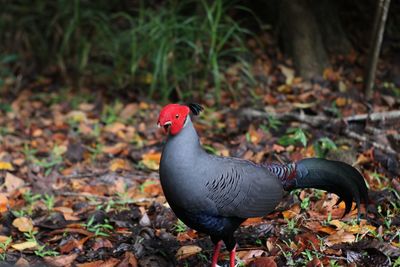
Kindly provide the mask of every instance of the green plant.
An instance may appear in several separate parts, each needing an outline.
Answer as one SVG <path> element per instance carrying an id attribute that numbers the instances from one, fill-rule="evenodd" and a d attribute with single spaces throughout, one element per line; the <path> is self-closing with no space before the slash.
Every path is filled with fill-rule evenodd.
<path id="1" fill-rule="evenodd" d="M 42 197 L 40 194 L 34 194 L 30 191 L 32 190 L 28 190 L 24 192 L 22 196 L 23 196 L 23 198 L 27 203 L 27 204 L 31 205 L 35 203 L 37 201 Z"/>
<path id="2" fill-rule="evenodd" d="M 301 205 L 301 208 L 305 210 L 309 208 L 310 204 L 310 197 L 305 197 L 301 202 L 300 207 Z"/>
<path id="3" fill-rule="evenodd" d="M 54 195 L 51 195 L 45 194 L 42 200 L 46 207 L 48 211 L 49 211 L 53 210 L 55 202 L 55 198 Z"/>
<path id="4" fill-rule="evenodd" d="M 192 95 L 194 91 L 200 88 L 203 94 L 210 81 L 215 88 L 215 98 L 219 99 L 224 77 L 223 70 L 233 63 L 239 63 L 241 74 L 251 82 L 251 69 L 244 59 L 244 55 L 248 51 L 242 37 L 251 33 L 241 26 L 241 21 L 228 15 L 232 9 L 248 12 L 256 20 L 252 13 L 244 7 L 236 5 L 231 1 L 218 0 L 214 1 L 180 1 L 170 0 L 154 5 L 147 1 L 121 1 L 111 2 L 104 0 L 95 1 L 63 0 L 46 2 L 34 0 L 28 4 L 18 1 L 8 3 L 0 12 L 0 48 L 7 53 L 3 60 L 22 65 L 22 71 L 45 69 L 50 66 L 57 66 L 66 81 L 78 86 L 89 80 L 114 88 L 125 88 L 132 85 L 150 97 L 156 96 L 165 100 L 175 91 L 181 99 Z M 30 63 L 28 67 L 22 63 L 26 61 Z M 19 60 L 14 60 L 17 53 Z"/>
<path id="5" fill-rule="evenodd" d="M 295 235 L 299 233 L 299 228 L 297 228 L 297 220 L 294 218 L 290 219 L 285 219 L 285 220 L 287 223 L 286 227 L 287 231 L 287 233 L 291 234 L 295 234 Z"/>
<path id="6" fill-rule="evenodd" d="M 35 157 L 32 158 L 33 162 L 37 165 L 45 169 L 45 175 L 48 176 L 54 168 L 55 167 L 61 163 L 62 163 L 63 160 L 62 155 L 63 151 L 58 146 L 54 146 L 54 147 L 51 152 L 49 157 L 45 159 L 38 159 Z"/>
<path id="7" fill-rule="evenodd" d="M 282 136 L 278 141 L 278 143 L 284 146 L 293 145 L 297 144 L 298 142 L 302 144 L 305 148 L 307 145 L 307 137 L 305 132 L 300 128 L 290 128 L 286 131 L 286 135 Z"/>
<path id="8" fill-rule="evenodd" d="M 87 223 L 83 224 L 84 227 L 89 231 L 94 233 L 96 237 L 97 236 L 109 236 L 109 233 L 107 233 L 111 230 L 113 230 L 113 226 L 109 224 L 109 220 L 107 219 L 104 220 L 104 223 L 96 224 L 94 221 L 94 216 L 91 216 Z"/>
<path id="9" fill-rule="evenodd" d="M 56 251 L 50 249 L 46 249 L 46 245 L 41 245 L 43 246 L 38 246 L 36 250 L 34 252 L 36 256 L 42 257 L 51 256 L 51 257 L 59 255 L 60 254 Z"/>
<path id="10" fill-rule="evenodd" d="M 319 138 L 314 144 L 314 149 L 318 158 L 324 158 L 327 154 L 328 152 L 332 150 L 336 150 L 337 148 L 336 144 L 329 138 L 327 137 L 322 137 L 324 138 Z"/>
<path id="11" fill-rule="evenodd" d="M 5 260 L 6 256 L 6 252 L 8 248 L 8 247 L 11 243 L 12 242 L 12 238 L 10 237 L 8 237 L 4 242 L 0 242 L 0 251 L 1 249 L 0 256 L 0 260 L 3 261 Z"/>
<path id="12" fill-rule="evenodd" d="M 174 224 L 173 229 L 176 233 L 182 233 L 187 231 L 187 227 L 186 226 L 182 221 L 178 219 L 176 223 Z"/>
<path id="13" fill-rule="evenodd" d="M 399 267 L 400 265 L 400 257 L 398 257 L 393 264 L 393 267 Z"/>

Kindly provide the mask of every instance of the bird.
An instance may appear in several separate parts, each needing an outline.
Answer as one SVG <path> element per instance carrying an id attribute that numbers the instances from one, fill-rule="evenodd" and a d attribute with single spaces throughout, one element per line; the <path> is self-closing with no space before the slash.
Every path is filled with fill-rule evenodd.
<path id="1" fill-rule="evenodd" d="M 214 244 L 214 248 L 211 266 L 216 267 L 223 242 L 230 253 L 229 266 L 234 267 L 237 244 L 234 235 L 235 230 L 247 219 L 253 217 L 261 217 L 272 212 L 282 199 L 284 191 L 290 191 L 295 189 L 314 188 L 324 190 L 339 195 L 339 201 L 345 201 L 345 211 L 343 216 L 350 212 L 354 200 L 358 211 L 358 218 L 360 218 L 360 203 L 368 204 L 368 191 L 364 178 L 357 169 L 343 162 L 328 160 L 320 158 L 306 158 L 294 163 L 283 164 L 271 163 L 258 164 L 244 159 L 218 156 L 206 152 L 202 146 L 190 115 L 199 115 L 203 108 L 200 104 L 192 103 L 188 104 L 168 104 L 161 109 L 157 123 L 167 136 L 161 155 L 159 172 L 161 187 L 168 203 L 175 215 L 184 223 L 191 228 L 210 236 L 211 240 Z"/>

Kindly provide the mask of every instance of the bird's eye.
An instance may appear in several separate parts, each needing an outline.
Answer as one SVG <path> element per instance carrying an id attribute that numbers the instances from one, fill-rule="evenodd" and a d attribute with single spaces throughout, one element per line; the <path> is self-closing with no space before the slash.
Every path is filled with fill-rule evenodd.
<path id="1" fill-rule="evenodd" d="M 175 116 L 177 120 L 179 118 L 179 114 L 177 114 Z"/>

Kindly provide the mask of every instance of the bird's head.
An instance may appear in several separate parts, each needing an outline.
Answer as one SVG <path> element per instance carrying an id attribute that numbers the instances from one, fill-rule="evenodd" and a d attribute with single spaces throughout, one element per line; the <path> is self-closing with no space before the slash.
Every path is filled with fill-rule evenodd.
<path id="1" fill-rule="evenodd" d="M 159 115 L 158 122 L 157 121 L 158 126 L 163 128 L 164 132 L 167 134 L 175 135 L 179 133 L 183 128 L 185 124 L 187 117 L 191 110 L 196 116 L 204 109 L 198 104 L 189 104 L 185 105 L 177 104 L 169 104 L 163 107 Z"/>

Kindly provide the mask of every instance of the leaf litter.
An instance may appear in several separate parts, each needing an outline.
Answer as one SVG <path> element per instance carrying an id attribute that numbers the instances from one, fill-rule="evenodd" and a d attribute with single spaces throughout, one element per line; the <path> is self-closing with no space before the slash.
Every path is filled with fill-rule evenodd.
<path id="1" fill-rule="evenodd" d="M 55 99 L 37 96 L 49 93 L 26 89 L 10 102 L 11 111 L 3 111 L 0 127 L 8 130 L 0 138 L 0 210 L 2 223 L 0 230 L 1 254 L 7 262 L 33 265 L 40 263 L 54 266 L 208 266 L 213 244 L 207 237 L 183 226 L 172 213 L 163 195 L 158 176 L 158 170 L 164 136 L 156 127 L 156 119 L 161 106 L 147 101 L 124 102 L 123 95 L 117 100 L 104 97 L 103 109 L 99 109 L 94 101 L 86 100 L 77 92 L 67 91 L 67 102 L 59 102 Z M 270 75 L 272 67 L 285 78 L 281 81 L 276 77 L 270 80 L 269 88 L 256 88 L 252 94 L 259 95 L 256 105 L 246 94 L 238 101 L 224 91 L 222 104 L 229 108 L 217 110 L 211 103 L 205 103 L 206 111 L 195 122 L 207 151 L 219 155 L 241 157 L 260 163 L 298 160 L 304 157 L 321 156 L 345 161 L 359 168 L 366 178 L 371 190 L 367 221 L 364 217 L 358 224 L 355 209 L 343 218 L 344 206 L 335 195 L 315 190 L 296 191 L 286 196 L 275 212 L 267 216 L 247 220 L 236 234 L 239 244 L 238 259 L 249 266 L 328 265 L 350 266 L 355 264 L 396 262 L 400 256 L 399 207 L 400 197 L 399 152 L 394 139 L 399 133 L 394 125 L 400 121 L 371 121 L 360 126 L 353 123 L 316 126 L 298 119 L 275 118 L 273 114 L 288 114 L 295 113 L 336 119 L 368 112 L 355 91 L 349 91 L 350 85 L 356 82 L 346 78 L 339 70 L 327 69 L 324 73 L 324 81 L 311 84 L 295 77 L 293 70 L 286 61 L 267 68 L 260 63 L 261 76 Z M 390 101 L 390 109 L 384 100 L 376 99 L 371 109 L 381 112 L 400 107 L 399 99 Z M 267 118 L 242 116 L 242 109 L 249 106 L 265 112 L 264 105 L 268 105 Z M 398 153 L 394 155 L 387 153 L 389 146 Z M 226 259 L 227 252 L 222 252 L 221 260 Z M 377 138 L 385 132 L 389 138 Z M 384 97 L 392 99 L 390 95 L 382 93 Z M 345 134 L 350 131 L 361 135 Z M 331 90 L 338 85 L 339 91 Z"/>

